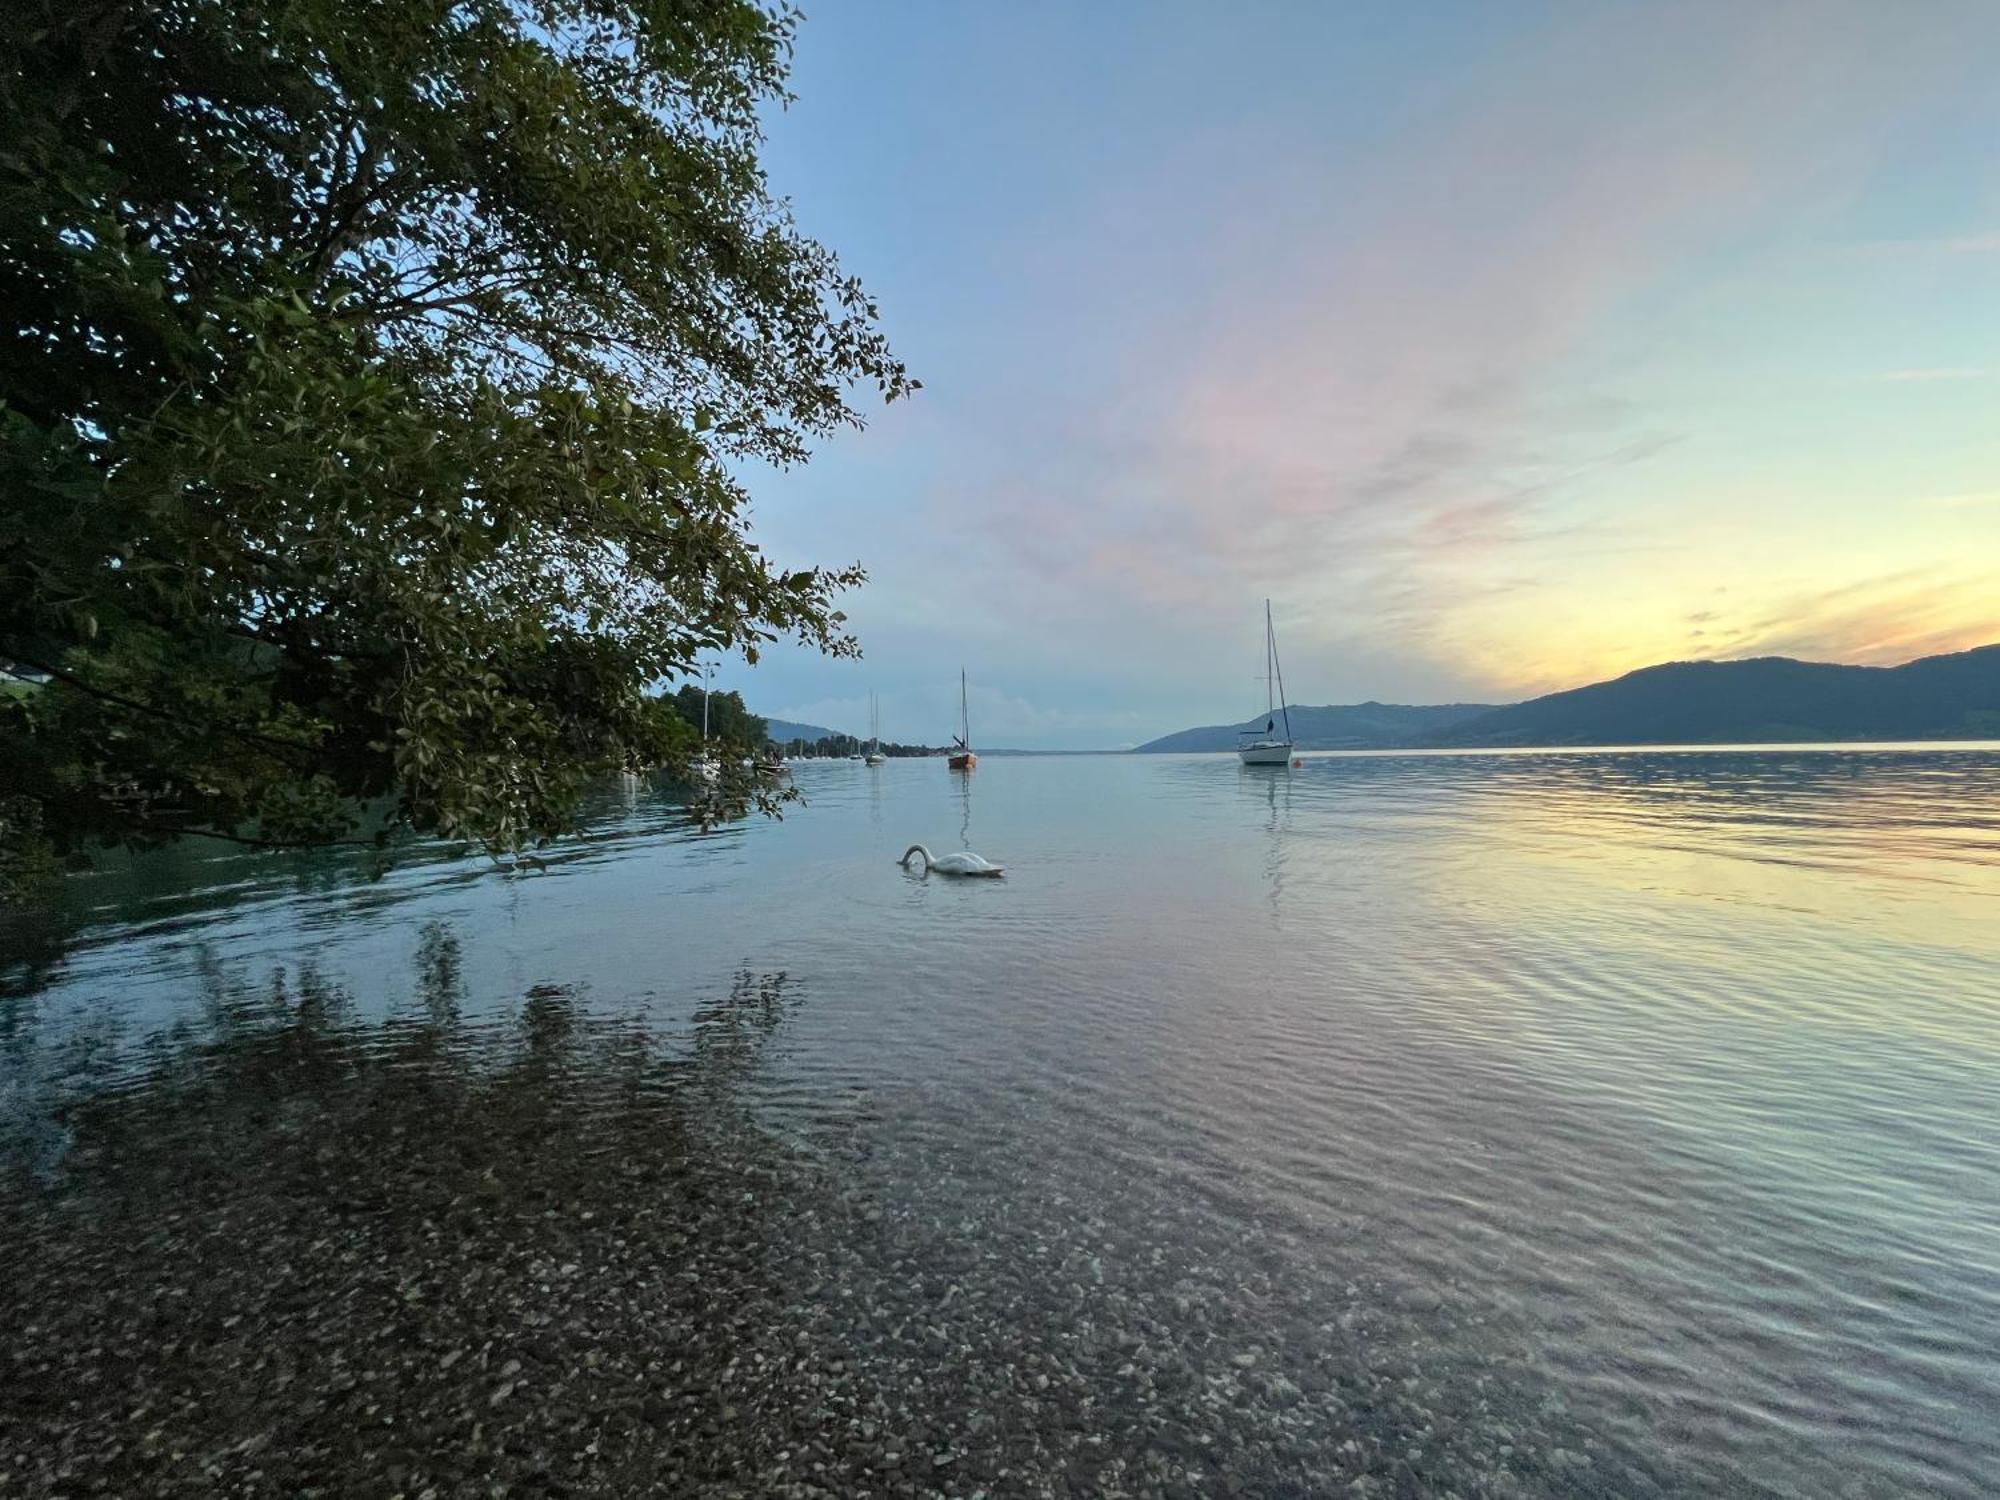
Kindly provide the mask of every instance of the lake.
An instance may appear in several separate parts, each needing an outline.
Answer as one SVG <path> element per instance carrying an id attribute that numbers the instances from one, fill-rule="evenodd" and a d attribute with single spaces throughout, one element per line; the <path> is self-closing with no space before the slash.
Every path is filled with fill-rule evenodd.
<path id="1" fill-rule="evenodd" d="M 1893 748 L 1312 756 L 1288 772 L 1211 757 L 987 757 L 969 778 L 927 760 L 799 765 L 804 806 L 703 831 L 653 786 L 607 790 L 582 837 L 528 873 L 428 853 L 371 882 L 350 861 L 184 848 L 76 880 L 56 931 L 14 928 L 0 1009 L 1 1492 L 393 1492 L 876 1494 L 1985 1496 L 2000 1491 L 2000 748 Z M 1005 863 L 1003 882 L 921 878 L 893 861 L 914 841 Z"/>

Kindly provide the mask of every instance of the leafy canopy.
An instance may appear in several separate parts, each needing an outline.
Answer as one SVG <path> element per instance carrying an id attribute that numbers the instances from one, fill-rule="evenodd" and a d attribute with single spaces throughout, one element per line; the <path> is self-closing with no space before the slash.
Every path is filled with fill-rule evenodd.
<path id="1" fill-rule="evenodd" d="M 696 657 L 792 636 L 837 655 L 856 651 L 835 602 L 860 569 L 778 569 L 750 539 L 737 461 L 800 462 L 812 440 L 858 421 L 850 391 L 895 398 L 916 387 L 887 349 L 866 294 L 772 197 L 759 164 L 759 109 L 781 101 L 796 14 L 743 0 L 15 0 L 0 42 L 0 667 L 39 687 L 0 696 L 0 853 L 16 874 L 102 843 L 147 843 L 194 831 L 279 843 L 317 841 L 401 826 L 513 849 L 565 830 L 585 781 L 606 769 L 672 762 L 691 751 L 687 723 L 647 686 L 691 674 Z"/>

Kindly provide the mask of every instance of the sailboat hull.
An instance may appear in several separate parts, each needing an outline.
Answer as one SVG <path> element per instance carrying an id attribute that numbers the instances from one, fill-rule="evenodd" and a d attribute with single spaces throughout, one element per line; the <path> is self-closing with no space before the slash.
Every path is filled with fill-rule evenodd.
<path id="1" fill-rule="evenodd" d="M 1240 762 L 1247 766 L 1285 766 L 1289 764 L 1294 746 L 1290 741 L 1266 741 L 1239 747 L 1238 752 Z"/>
<path id="2" fill-rule="evenodd" d="M 951 754 L 948 760 L 948 769 L 955 771 L 969 771 L 975 768 L 977 764 L 977 757 L 975 753 L 967 751 Z"/>

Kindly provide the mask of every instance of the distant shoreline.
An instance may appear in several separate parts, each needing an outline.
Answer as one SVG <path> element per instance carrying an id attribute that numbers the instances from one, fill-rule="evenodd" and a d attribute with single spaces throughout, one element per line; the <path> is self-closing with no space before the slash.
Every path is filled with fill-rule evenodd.
<path id="1" fill-rule="evenodd" d="M 1906 752 L 1964 750 L 2000 751 L 2000 737 L 1985 739 L 1821 740 L 1740 742 L 1726 741 L 1697 742 L 1675 741 L 1585 744 L 1371 747 L 1295 749 L 1295 757 L 1459 757 L 1534 754 L 1687 753 L 1774 753 L 1803 751 L 1821 753 L 1876 751 Z M 1233 755 L 1234 751 L 1132 751 L 1114 752 L 1045 752 L 1055 754 L 1110 754 L 1220 758 Z"/>
<path id="2" fill-rule="evenodd" d="M 1714 752 L 1761 753 L 1804 751 L 1824 753 L 1870 751 L 2000 751 L 2000 736 L 1986 739 L 1883 739 L 1770 741 L 1673 741 L 1581 744 L 1534 744 L 1478 746 L 1396 746 L 1295 748 L 1297 757 L 1458 757 L 1527 754 L 1692 753 Z M 981 749 L 983 758 L 1077 757 L 1234 758 L 1234 750 L 1150 750 L 1134 749 Z"/>

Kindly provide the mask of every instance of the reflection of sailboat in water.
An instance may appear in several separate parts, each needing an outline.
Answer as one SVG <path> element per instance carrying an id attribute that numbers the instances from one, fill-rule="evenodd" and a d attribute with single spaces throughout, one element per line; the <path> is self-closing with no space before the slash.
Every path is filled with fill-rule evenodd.
<path id="1" fill-rule="evenodd" d="M 638 811 L 644 784 L 639 774 L 631 769 L 622 769 L 617 776 L 617 796 L 623 812 L 629 818 Z"/>
<path id="2" fill-rule="evenodd" d="M 1278 806 L 1278 776 L 1258 776 L 1257 780 L 1264 783 L 1264 806 L 1270 809 L 1270 853 L 1264 864 L 1264 874 L 1270 878 L 1270 915 L 1278 917 L 1278 900 L 1284 896 L 1284 827 L 1292 818 L 1292 778 L 1284 775 L 1284 806 Z"/>
<path id="3" fill-rule="evenodd" d="M 955 784 L 961 812 L 961 822 L 958 848 L 963 850 L 971 847 L 970 829 L 972 782 L 970 778 L 960 778 Z"/>
<path id="4" fill-rule="evenodd" d="M 1293 791 L 1293 778 L 1259 778 L 1242 783 L 1247 787 L 1262 785 L 1268 815 L 1267 828 L 1269 839 L 1265 863 L 1265 871 L 1273 920 L 1277 920 L 1284 887 L 1286 869 L 1284 844 L 1286 829 L 1289 824 Z"/>

